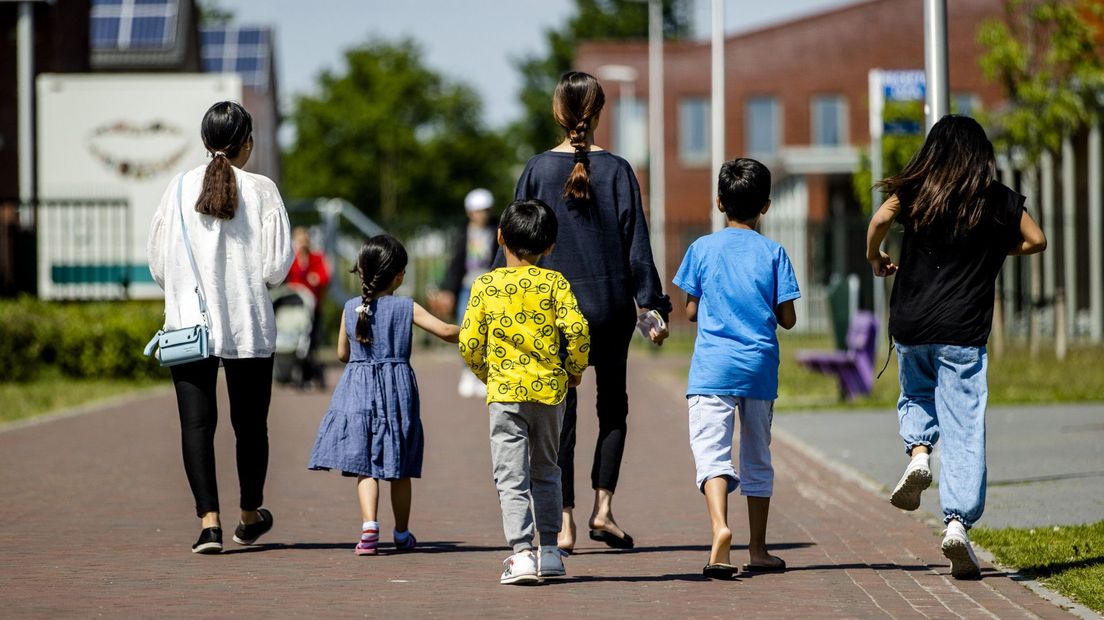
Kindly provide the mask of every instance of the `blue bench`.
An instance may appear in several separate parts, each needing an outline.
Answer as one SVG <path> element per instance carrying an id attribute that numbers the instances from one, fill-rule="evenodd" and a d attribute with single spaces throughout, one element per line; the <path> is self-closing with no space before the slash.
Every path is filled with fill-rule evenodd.
<path id="1" fill-rule="evenodd" d="M 873 390 L 874 376 L 874 360 L 876 353 L 876 341 L 878 330 L 878 322 L 873 313 L 866 311 L 857 311 L 851 318 L 846 337 L 846 350 L 825 351 L 819 350 L 798 351 L 796 358 L 799 363 L 812 371 L 834 376 L 838 379 L 841 396 L 844 400 L 851 400 L 857 396 L 870 394 Z"/>

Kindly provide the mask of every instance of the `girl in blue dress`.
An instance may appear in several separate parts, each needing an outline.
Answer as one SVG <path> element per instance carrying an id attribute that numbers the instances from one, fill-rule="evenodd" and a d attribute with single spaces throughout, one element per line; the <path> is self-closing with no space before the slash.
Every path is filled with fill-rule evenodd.
<path id="1" fill-rule="evenodd" d="M 347 364 L 320 426 L 308 468 L 316 470 L 335 469 L 358 480 L 358 496 L 363 518 L 362 535 L 355 549 L 357 555 L 376 555 L 380 530 L 377 518 L 380 479 L 390 481 L 392 507 L 395 516 L 394 539 L 396 550 L 403 551 L 414 549 L 417 540 L 408 530 L 411 501 L 411 478 L 420 478 L 424 447 L 417 382 L 410 364 L 412 324 L 448 342 L 458 343 L 459 327 L 437 319 L 410 298 L 392 295 L 403 282 L 408 255 L 401 243 L 387 234 L 369 238 L 361 248 L 355 270 L 362 282 L 362 295 L 346 302 L 342 315 L 337 357 Z"/>

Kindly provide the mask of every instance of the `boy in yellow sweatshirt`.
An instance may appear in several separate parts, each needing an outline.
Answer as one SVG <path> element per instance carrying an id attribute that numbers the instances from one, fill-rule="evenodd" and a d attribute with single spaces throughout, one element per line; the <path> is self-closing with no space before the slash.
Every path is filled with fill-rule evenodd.
<path id="1" fill-rule="evenodd" d="M 504 561 L 501 584 L 533 584 L 544 578 L 567 574 L 555 540 L 561 526 L 562 499 L 557 454 L 567 388 L 576 385 L 587 365 L 590 342 L 588 326 L 566 279 L 558 272 L 537 267 L 538 260 L 552 251 L 558 228 L 554 212 L 540 200 L 520 200 L 509 204 L 502 216 L 497 237 L 506 257 L 506 265 L 482 276 L 474 282 L 460 332 L 460 353 L 475 375 L 487 384 L 490 415 L 490 438 L 493 470 L 502 512 L 504 533 L 514 553 Z M 534 512 L 539 540 L 539 557 L 533 554 Z M 561 343 L 566 343 L 565 355 L 561 355 Z"/>

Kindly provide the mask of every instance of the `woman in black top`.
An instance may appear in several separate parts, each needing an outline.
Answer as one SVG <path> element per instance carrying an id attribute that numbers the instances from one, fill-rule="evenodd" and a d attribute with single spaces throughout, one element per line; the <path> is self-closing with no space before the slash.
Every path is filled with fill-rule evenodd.
<path id="1" fill-rule="evenodd" d="M 563 143 L 529 160 L 518 182 L 515 199 L 538 198 L 553 208 L 560 224 L 554 251 L 540 265 L 565 274 L 589 323 L 592 342 L 589 361 L 595 372 L 599 429 L 591 475 L 596 498 L 589 522 L 590 537 L 616 548 L 631 548 L 634 540 L 615 523 L 611 506 L 625 443 L 627 413 L 626 368 L 628 349 L 639 308 L 658 311 L 666 319 L 671 307 L 655 268 L 638 183 L 632 168 L 625 160 L 591 143 L 605 100 L 599 81 L 584 72 L 568 72 L 561 78 L 553 97 L 553 114 L 565 133 Z M 559 451 L 563 496 L 563 524 L 558 543 L 564 550 L 572 551 L 575 541 L 574 509 L 574 457 L 577 396 L 574 387 L 568 393 Z M 657 345 L 667 336 L 666 331 L 652 335 Z"/>

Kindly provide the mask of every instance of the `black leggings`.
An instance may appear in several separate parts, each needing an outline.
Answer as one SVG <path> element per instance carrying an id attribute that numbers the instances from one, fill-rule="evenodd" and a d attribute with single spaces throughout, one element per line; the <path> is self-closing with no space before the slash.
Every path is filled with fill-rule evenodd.
<path id="1" fill-rule="evenodd" d="M 267 422 L 272 386 L 273 358 L 221 359 L 224 368 L 230 405 L 230 416 L 236 439 L 236 453 L 240 492 L 240 508 L 244 511 L 256 510 L 262 505 L 269 453 Z M 195 501 L 197 516 L 219 510 L 214 447 L 214 439 L 218 416 L 216 394 L 216 385 L 220 358 L 212 357 L 205 360 L 172 367 L 171 371 L 177 397 L 182 436 L 182 446 L 184 466 Z"/>
<path id="2" fill-rule="evenodd" d="M 616 491 L 627 432 L 628 399 L 626 382 L 628 346 L 632 335 L 631 324 L 627 331 L 623 327 L 600 331 L 613 334 L 609 338 L 596 337 L 592 328 L 591 366 L 595 374 L 596 388 L 596 405 L 599 427 L 591 473 L 592 488 Z M 574 387 L 567 392 L 564 419 L 561 432 L 558 459 L 561 475 L 563 506 L 575 506 L 574 477 L 574 457 L 576 441 L 577 411 L 577 393 Z"/>

